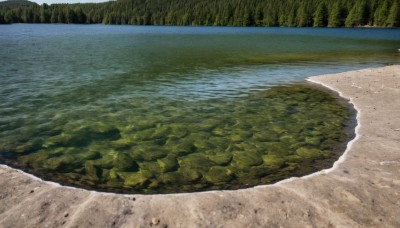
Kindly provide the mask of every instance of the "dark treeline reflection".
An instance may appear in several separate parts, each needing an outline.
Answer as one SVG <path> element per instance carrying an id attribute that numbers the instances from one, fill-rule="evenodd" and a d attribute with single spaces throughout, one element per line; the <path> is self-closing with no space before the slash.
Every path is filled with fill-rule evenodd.
<path id="1" fill-rule="evenodd" d="M 262 1 L 256 0 L 145 0 L 120 0 L 103 3 L 39 5 L 28 1 L 13 0 L 0 3 L 0 23 L 88 23 L 147 25 L 196 25 L 219 26 L 278 26 L 301 27 L 352 27 L 363 26 L 400 27 L 400 15 L 399 0 L 266 0 Z"/>

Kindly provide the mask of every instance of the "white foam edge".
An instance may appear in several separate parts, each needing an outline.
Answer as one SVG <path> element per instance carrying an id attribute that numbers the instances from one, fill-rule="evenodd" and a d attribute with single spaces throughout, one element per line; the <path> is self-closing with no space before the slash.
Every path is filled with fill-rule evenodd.
<path id="1" fill-rule="evenodd" d="M 73 190 L 84 191 L 104 195 L 129 197 L 136 196 L 146 197 L 147 196 L 156 197 L 154 196 L 160 197 L 168 195 L 169 196 L 187 195 L 202 194 L 216 194 L 214 193 L 222 194 L 225 192 L 237 192 L 248 191 L 252 189 L 267 188 L 278 186 L 296 180 L 303 180 L 327 174 L 337 169 L 341 163 L 345 161 L 353 145 L 360 137 L 359 131 L 360 127 L 360 111 L 354 103 L 352 98 L 347 97 L 340 91 L 330 86 L 319 81 L 312 79 L 318 77 L 323 77 L 324 75 L 308 77 L 306 81 L 316 84 L 320 85 L 332 91 L 337 92 L 339 96 L 347 100 L 351 104 L 356 111 L 356 118 L 355 137 L 350 141 L 347 144 L 345 151 L 333 165 L 331 168 L 321 170 L 301 177 L 293 177 L 282 180 L 277 182 L 273 184 L 261 185 L 248 188 L 241 189 L 235 190 L 217 190 L 197 192 L 187 193 L 156 194 L 129 194 L 106 192 L 98 191 L 69 186 L 65 186 L 55 182 L 47 181 L 18 169 L 13 168 L 4 164 L 0 164 L 0 167 L 4 167 L 8 169 L 13 170 L 17 172 L 27 176 L 33 179 L 55 187 L 60 187 Z"/>

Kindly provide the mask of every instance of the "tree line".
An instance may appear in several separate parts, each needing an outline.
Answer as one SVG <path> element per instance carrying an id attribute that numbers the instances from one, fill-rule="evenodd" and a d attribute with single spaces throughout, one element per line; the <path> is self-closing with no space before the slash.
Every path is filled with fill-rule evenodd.
<path id="1" fill-rule="evenodd" d="M 70 23 L 93 24 L 97 23 L 110 24 L 151 25 L 192 25 L 221 26 L 276 26 L 299 27 L 351 27 L 366 26 L 389 27 L 400 27 L 400 0 L 262 0 L 138 0 L 120 0 L 101 3 L 39 5 L 31 2 L 20 0 L 12 0 L 0 3 L 0 23 Z"/>

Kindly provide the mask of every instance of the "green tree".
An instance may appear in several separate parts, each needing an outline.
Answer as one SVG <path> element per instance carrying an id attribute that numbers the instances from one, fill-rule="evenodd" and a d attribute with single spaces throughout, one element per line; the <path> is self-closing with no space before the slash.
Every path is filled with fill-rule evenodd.
<path id="1" fill-rule="evenodd" d="M 257 26 L 262 26 L 263 24 L 263 18 L 264 18 L 262 9 L 260 8 L 262 7 L 257 7 L 255 13 L 254 18 L 256 27 Z"/>
<path id="2" fill-rule="evenodd" d="M 7 11 L 4 16 L 5 23 L 17 23 L 18 21 L 17 17 L 14 11 L 10 10 L 11 11 Z"/>
<path id="3" fill-rule="evenodd" d="M 73 23 L 79 23 L 81 24 L 86 23 L 86 16 L 83 11 L 81 7 L 75 7 L 74 12 L 75 10 L 75 22 Z"/>
<path id="4" fill-rule="evenodd" d="M 326 27 L 328 23 L 328 10 L 325 4 L 326 3 L 321 2 L 318 6 L 314 14 L 314 18 L 313 19 L 314 21 L 313 26 L 316 27 Z"/>
<path id="5" fill-rule="evenodd" d="M 396 27 L 400 26 L 400 12 L 399 5 L 398 1 L 394 1 L 390 9 L 390 11 L 387 19 L 386 24 L 388 27 Z"/>
<path id="6" fill-rule="evenodd" d="M 296 12 L 296 7 L 292 7 L 292 8 L 289 13 L 287 19 L 287 24 L 289 27 L 293 27 L 297 26 L 296 20 L 296 16 L 297 10 Z"/>
<path id="7" fill-rule="evenodd" d="M 307 10 L 306 6 L 303 4 L 302 3 L 297 12 L 296 20 L 296 23 L 298 27 L 307 27 L 311 25 L 311 16 L 309 12 Z"/>
<path id="8" fill-rule="evenodd" d="M 278 17 L 276 12 L 269 10 L 269 8 L 265 8 L 264 11 L 264 15 L 263 24 L 266 26 L 277 26 L 278 24 Z"/>
<path id="9" fill-rule="evenodd" d="M 50 21 L 50 17 L 48 11 L 48 6 L 45 2 L 40 9 L 40 23 L 49 23 Z"/>
<path id="10" fill-rule="evenodd" d="M 385 0 L 382 5 L 378 7 L 374 14 L 374 25 L 377 26 L 385 26 L 388 17 L 387 17 L 389 13 L 389 5 L 387 0 Z"/>
<path id="11" fill-rule="evenodd" d="M 58 23 L 58 9 L 53 9 L 51 14 L 50 23 Z"/>
<path id="12" fill-rule="evenodd" d="M 329 16 L 328 21 L 328 27 L 342 27 L 344 24 L 344 10 L 339 2 L 336 2 L 333 7 Z"/>
<path id="13" fill-rule="evenodd" d="M 314 26 L 322 26 L 337 27 L 345 25 L 349 27 L 368 25 L 383 26 L 400 26 L 396 22 L 399 0 L 264 0 L 228 0 L 224 1 L 210 0 L 116 0 L 111 2 L 76 4 L 54 4 L 50 6 L 44 5 L 40 6 L 35 3 L 26 1 L 10 1 L 0 2 L 0 13 L 4 18 L 4 22 L 17 23 L 100 23 L 112 24 L 181 25 L 260 26 L 297 26 L 301 27 Z"/>
<path id="14" fill-rule="evenodd" d="M 287 19 L 286 15 L 283 15 L 283 14 L 279 16 L 279 21 L 278 19 L 279 26 L 287 26 Z"/>
<path id="15" fill-rule="evenodd" d="M 346 27 L 352 27 L 365 25 L 368 19 L 368 10 L 367 5 L 365 1 L 360 1 L 362 2 L 356 2 L 350 11 L 349 14 L 346 19 L 345 24 Z"/>
<path id="16" fill-rule="evenodd" d="M 0 24 L 5 24 L 4 16 L 1 14 L 0 15 Z"/>
<path id="17" fill-rule="evenodd" d="M 58 13 L 58 21 L 57 19 L 58 23 L 67 23 L 65 13 L 64 15 L 64 10 L 60 10 Z"/>

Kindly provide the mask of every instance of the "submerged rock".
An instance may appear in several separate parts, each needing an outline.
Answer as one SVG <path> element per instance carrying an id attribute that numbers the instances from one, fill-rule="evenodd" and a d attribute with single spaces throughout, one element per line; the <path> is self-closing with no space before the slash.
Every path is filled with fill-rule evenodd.
<path id="1" fill-rule="evenodd" d="M 101 169 L 95 165 L 92 161 L 88 161 L 85 163 L 85 167 L 86 173 L 89 177 L 90 178 L 94 180 L 98 180 L 101 175 Z"/>
<path id="2" fill-rule="evenodd" d="M 124 182 L 124 186 L 133 187 L 143 186 L 147 184 L 149 181 L 149 177 L 146 175 L 140 172 L 134 172 L 136 173 L 132 173 L 127 176 L 126 177 Z"/>
<path id="3" fill-rule="evenodd" d="M 119 170 L 124 171 L 136 171 L 138 170 L 138 166 L 136 162 L 127 154 L 122 152 L 120 152 L 114 155 L 113 166 L 114 167 Z"/>
<path id="4" fill-rule="evenodd" d="M 204 176 L 206 180 L 212 183 L 218 183 L 216 184 L 223 182 L 228 182 L 233 179 L 234 176 L 232 172 L 229 168 L 218 166 L 212 166 Z"/>
<path id="5" fill-rule="evenodd" d="M 210 155 L 209 154 L 208 159 L 218 165 L 224 166 L 229 164 L 232 160 L 233 154 L 228 152 L 226 153 L 218 153 L 214 155 Z"/>
<path id="6" fill-rule="evenodd" d="M 1 159 L 16 160 L 21 167 L 28 167 L 41 172 L 46 171 L 69 184 L 111 190 L 118 188 L 137 193 L 162 193 L 222 189 L 232 189 L 269 183 L 294 175 L 298 176 L 311 172 L 324 165 L 324 159 L 332 155 L 329 150 L 336 147 L 346 139 L 346 135 L 342 130 L 348 115 L 347 111 L 328 95 L 301 85 L 274 87 L 269 90 L 251 93 L 247 96 L 230 99 L 212 99 L 205 101 L 173 101 L 167 98 L 153 100 L 135 97 L 123 104 L 119 103 L 85 112 L 77 111 L 59 116 L 50 124 L 37 123 L 34 118 L 20 123 L 33 124 L 32 129 L 13 130 L 9 128 L 0 141 L 0 151 L 5 151 Z M 93 122 L 92 114 L 96 114 L 97 122 Z M 41 122 L 45 122 L 53 116 L 49 115 Z"/>
<path id="7" fill-rule="evenodd" d="M 318 149 L 312 148 L 303 147 L 296 150 L 296 154 L 302 158 L 309 159 L 315 159 L 320 158 L 325 156 L 326 154 L 325 152 Z"/>
<path id="8" fill-rule="evenodd" d="M 162 159 L 158 159 L 157 161 L 160 167 L 161 172 L 168 172 L 177 170 L 179 167 L 178 161 L 176 156 L 171 154 L 166 157 Z"/>
<path id="9" fill-rule="evenodd" d="M 262 156 L 263 162 L 264 165 L 270 169 L 278 169 L 284 166 L 285 166 L 286 160 L 287 159 L 283 156 L 279 156 L 275 154 L 267 154 Z"/>
<path id="10" fill-rule="evenodd" d="M 179 161 L 179 165 L 182 167 L 199 171 L 200 172 L 205 172 L 212 166 L 216 164 L 209 159 L 208 159 L 206 155 L 199 153 L 195 153 L 180 158 Z"/>
<path id="11" fill-rule="evenodd" d="M 147 146 L 144 145 L 135 147 L 131 153 L 132 157 L 137 160 L 142 161 L 154 161 L 156 160 L 164 157 L 167 156 L 168 152 L 164 149 L 162 147 L 156 146 Z"/>
<path id="12" fill-rule="evenodd" d="M 172 153 L 178 156 L 184 156 L 195 152 L 197 148 L 196 147 L 193 143 L 193 141 L 191 140 L 179 140 L 171 149 L 171 153 Z"/>
<path id="13" fill-rule="evenodd" d="M 202 174 L 197 170 L 196 169 L 192 169 L 189 167 L 181 167 L 178 172 L 181 179 L 181 183 L 188 184 L 196 183 L 198 181 L 202 178 Z"/>
<path id="14" fill-rule="evenodd" d="M 233 151 L 233 156 L 232 165 L 238 168 L 243 169 L 248 169 L 252 166 L 257 166 L 262 164 L 263 162 L 262 158 L 261 157 L 257 152 L 251 151 L 235 151 L 234 153 Z"/>

